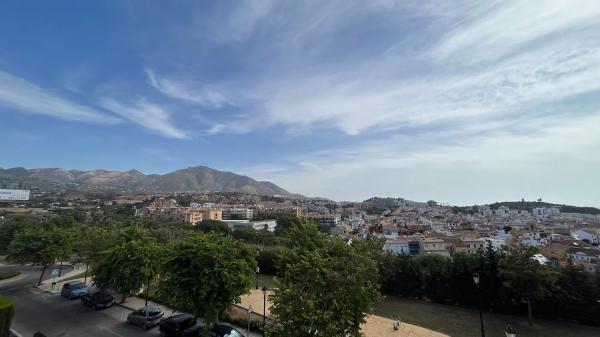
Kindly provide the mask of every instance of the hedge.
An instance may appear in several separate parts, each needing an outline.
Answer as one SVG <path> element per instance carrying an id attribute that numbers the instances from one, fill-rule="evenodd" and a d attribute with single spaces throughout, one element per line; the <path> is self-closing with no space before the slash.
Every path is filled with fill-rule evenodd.
<path id="1" fill-rule="evenodd" d="M 9 331 L 13 317 L 15 312 L 15 308 L 14 304 L 0 294 L 0 337 L 9 337 Z"/>

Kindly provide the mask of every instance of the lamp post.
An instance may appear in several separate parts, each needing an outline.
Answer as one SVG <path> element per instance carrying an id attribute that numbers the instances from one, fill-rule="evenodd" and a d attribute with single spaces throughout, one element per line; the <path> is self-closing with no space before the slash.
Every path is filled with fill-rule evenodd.
<path id="1" fill-rule="evenodd" d="M 479 285 L 480 281 L 480 277 L 478 273 L 474 273 L 473 276 L 473 280 L 476 286 L 477 290 L 478 299 L 479 305 L 480 322 L 481 330 L 481 337 L 485 337 L 485 333 L 483 319 L 482 304 L 480 290 Z"/>
<path id="2" fill-rule="evenodd" d="M 516 332 L 512 327 L 511 325 L 506 325 L 505 329 L 505 333 L 506 337 L 517 337 Z"/>
<path id="3" fill-rule="evenodd" d="M 266 331 L 265 333 L 266 327 L 266 302 L 267 290 L 266 286 L 264 286 L 262 287 L 263 299 L 263 337 L 266 335 Z"/>
<path id="4" fill-rule="evenodd" d="M 261 269 L 257 266 L 255 271 L 256 273 L 256 284 L 255 289 L 257 290 L 259 289 L 258 285 L 258 281 L 260 270 Z"/>

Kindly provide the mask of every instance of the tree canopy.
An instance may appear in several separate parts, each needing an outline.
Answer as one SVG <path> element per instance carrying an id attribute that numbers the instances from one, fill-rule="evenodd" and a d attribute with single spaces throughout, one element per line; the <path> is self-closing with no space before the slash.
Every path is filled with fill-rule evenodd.
<path id="1" fill-rule="evenodd" d="M 245 244 L 230 237 L 214 233 L 203 235 L 196 235 L 175 244 L 171 247 L 163 265 L 159 287 L 159 296 L 179 310 L 187 311 L 199 317 L 204 317 L 209 325 L 217 322 L 219 317 L 227 310 L 232 303 L 240 301 L 240 296 L 248 291 L 252 283 L 256 267 L 256 253 Z"/>
<path id="2" fill-rule="evenodd" d="M 8 247 L 9 252 L 8 259 L 21 263 L 31 263 L 43 266 L 38 283 L 40 285 L 46 269 L 52 266 L 58 258 L 65 254 L 65 249 L 71 245 L 69 241 L 70 238 L 63 229 L 55 228 L 31 227 L 18 232 Z"/>
<path id="3" fill-rule="evenodd" d="M 288 233 L 293 239 L 291 249 L 279 252 L 278 263 L 282 274 L 275 281 L 277 287 L 271 297 L 273 306 L 271 310 L 275 317 L 269 328 L 269 335 L 283 337 L 318 336 L 332 337 L 345 336 L 360 336 L 360 325 L 364 322 L 366 313 L 370 312 L 379 297 L 378 288 L 377 266 L 371 252 L 366 245 L 351 244 L 340 238 L 327 238 L 314 224 L 301 224 L 291 228 Z"/>
<path id="4" fill-rule="evenodd" d="M 126 242 L 109 250 L 107 254 L 103 257 L 93 269 L 92 276 L 94 284 L 101 288 L 112 288 L 123 294 L 123 300 L 128 294 L 137 292 L 155 276 L 159 268 L 162 255 L 162 249 L 153 240 L 145 239 L 140 239 Z"/>

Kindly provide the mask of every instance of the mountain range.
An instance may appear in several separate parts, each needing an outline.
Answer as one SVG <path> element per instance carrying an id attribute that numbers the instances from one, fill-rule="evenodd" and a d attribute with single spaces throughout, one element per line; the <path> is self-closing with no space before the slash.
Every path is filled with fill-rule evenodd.
<path id="1" fill-rule="evenodd" d="M 144 174 L 137 170 L 123 171 L 93 170 L 89 171 L 69 170 L 58 168 L 47 168 L 27 169 L 22 167 L 5 169 L 0 168 L 0 188 L 11 188 L 38 189 L 44 191 L 73 188 L 85 188 L 114 190 L 128 192 L 205 192 L 209 191 L 232 192 L 237 192 L 261 195 L 290 195 L 288 191 L 270 182 L 264 181 L 258 181 L 246 176 L 240 175 L 230 172 L 221 171 L 203 166 L 195 166 L 164 174 Z"/>

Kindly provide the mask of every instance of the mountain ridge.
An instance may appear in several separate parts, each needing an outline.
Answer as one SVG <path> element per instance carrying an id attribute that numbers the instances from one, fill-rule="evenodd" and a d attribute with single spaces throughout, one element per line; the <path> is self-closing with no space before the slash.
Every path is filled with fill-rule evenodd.
<path id="1" fill-rule="evenodd" d="M 87 170 L 69 170 L 62 168 L 29 168 L 18 167 L 4 169 L 0 167 L 0 187 L 11 187 L 36 188 L 43 190 L 50 190 L 70 187 L 111 189 L 124 191 L 169 192 L 203 192 L 207 191 L 238 192 L 261 195 L 290 195 L 291 193 L 273 183 L 266 181 L 258 181 L 250 177 L 227 171 L 221 171 L 205 166 L 193 166 L 163 174 L 145 174 L 135 169 L 124 171 L 112 171 L 103 169 Z"/>

